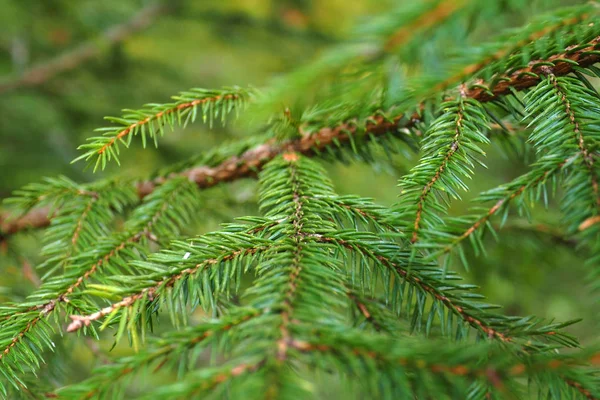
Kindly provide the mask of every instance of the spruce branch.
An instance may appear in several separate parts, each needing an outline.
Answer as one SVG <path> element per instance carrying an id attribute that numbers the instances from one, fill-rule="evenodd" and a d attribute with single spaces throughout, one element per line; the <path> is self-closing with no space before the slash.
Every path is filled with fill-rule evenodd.
<path id="1" fill-rule="evenodd" d="M 145 200 L 142 206 L 138 207 L 126 224 L 124 232 L 103 238 L 94 249 L 73 256 L 70 260 L 69 267 L 63 274 L 52 278 L 47 281 L 22 304 L 4 309 L 1 314 L 2 321 L 0 328 L 11 330 L 13 337 L 2 340 L 0 347 L 0 362 L 7 371 L 21 369 L 20 362 L 25 360 L 29 368 L 35 370 L 41 358 L 40 350 L 53 347 L 50 337 L 51 327 L 46 320 L 53 315 L 57 317 L 55 311 L 64 307 L 66 311 L 88 309 L 94 306 L 92 299 L 78 297 L 75 292 L 83 286 L 103 268 L 114 274 L 124 266 L 123 260 L 136 258 L 135 249 L 140 248 L 143 239 L 156 235 L 172 236 L 185 222 L 190 220 L 196 203 L 196 188 L 186 180 L 179 179 L 166 183 Z M 13 385 L 19 380 L 7 375 Z M 179 205 L 173 209 L 172 204 L 176 197 Z M 35 352 L 28 347 L 35 343 Z M 0 381 L 0 388 L 5 388 Z"/>
<path id="2" fill-rule="evenodd" d="M 506 58 L 513 58 L 516 62 L 520 62 L 519 58 L 526 47 L 533 47 L 544 37 L 555 34 L 560 35 L 565 33 L 564 28 L 569 29 L 582 24 L 585 20 L 593 20 L 593 16 L 597 13 L 593 4 L 586 4 L 565 9 L 561 9 L 557 12 L 543 15 L 530 22 L 526 27 L 512 30 L 498 37 L 496 41 L 482 46 L 477 55 L 477 59 L 460 66 L 451 76 L 442 81 L 429 86 L 428 93 L 433 94 L 442 92 L 469 79 L 477 78 L 490 79 L 495 74 L 503 74 L 507 72 L 507 67 L 513 68 L 511 60 Z M 539 47 L 534 50 L 539 51 Z"/>
<path id="3" fill-rule="evenodd" d="M 402 129 L 411 128 L 422 119 L 419 113 L 399 114 L 391 119 L 376 115 L 368 119 L 364 131 L 351 120 L 332 127 L 325 127 L 310 135 L 278 143 L 271 139 L 265 143 L 231 156 L 215 166 L 205 166 L 195 167 L 178 174 L 187 176 L 201 188 L 207 188 L 223 182 L 229 182 L 242 178 L 255 176 L 267 161 L 284 152 L 298 152 L 306 156 L 319 156 L 329 148 L 354 143 L 362 136 L 367 140 L 391 134 L 398 134 Z M 600 56 L 595 52 L 600 44 L 600 37 L 596 37 L 588 43 L 551 56 L 544 60 L 538 60 L 527 67 L 518 70 L 508 75 L 500 76 L 495 85 L 480 84 L 466 90 L 465 96 L 483 103 L 493 101 L 503 96 L 512 94 L 512 90 L 526 90 L 538 84 L 542 78 L 540 74 L 549 68 L 555 76 L 565 76 L 575 71 L 576 67 L 586 68 L 600 61 Z M 40 216 L 41 212 L 36 212 L 37 218 L 27 218 L 9 223 L 3 222 L 2 229 L 4 237 L 13 234 L 29 226 L 36 227 L 45 227 L 50 222 Z M 156 181 L 138 183 L 138 193 L 142 197 L 152 192 L 158 183 L 164 182 L 165 178 L 157 178 Z M 9 218 L 3 217 L 4 222 Z"/>
<path id="4" fill-rule="evenodd" d="M 565 356 L 548 353 L 525 355 L 516 353 L 503 347 L 486 344 L 477 346 L 451 345 L 444 343 L 443 350 L 436 346 L 407 340 L 399 342 L 356 331 L 349 330 L 344 332 L 336 331 L 321 331 L 314 341 L 295 341 L 292 346 L 302 353 L 308 353 L 315 358 L 317 352 L 326 358 L 317 361 L 317 365 L 331 364 L 355 376 L 362 376 L 366 369 L 380 377 L 376 384 L 394 385 L 403 394 L 421 393 L 424 395 L 436 391 L 435 381 L 439 380 L 445 383 L 444 387 L 456 394 L 467 392 L 474 382 L 481 381 L 488 387 L 487 394 L 479 398 L 489 398 L 492 393 L 510 395 L 518 386 L 519 377 L 527 376 L 540 384 L 548 383 L 554 378 L 568 387 L 558 389 L 562 392 L 573 387 L 578 392 L 594 398 L 599 395 L 597 387 L 598 378 L 594 368 L 598 366 L 598 354 L 582 352 L 574 355 Z M 407 370 L 412 371 L 414 375 L 405 374 Z M 450 387 L 446 384 L 450 381 L 454 383 Z M 361 363 L 356 362 L 357 357 L 361 359 Z M 569 375 L 578 377 L 571 379 Z"/>
<path id="5" fill-rule="evenodd" d="M 555 323 L 536 318 L 504 316 L 446 265 L 438 266 L 437 256 L 451 252 L 468 238 L 480 251 L 485 226 L 493 233 L 492 217 L 503 212 L 506 220 L 511 203 L 524 215 L 535 202 L 548 202 L 548 186 L 562 182 L 566 192 L 561 203 L 568 234 L 592 251 L 591 265 L 600 257 L 598 170 L 598 94 L 583 74 L 599 75 L 600 36 L 593 6 L 576 7 L 550 15 L 546 28 L 537 23 L 511 34 L 509 44 L 482 46 L 472 67 L 440 76 L 436 83 L 461 79 L 456 90 L 432 95 L 409 80 L 406 89 L 388 81 L 364 88 L 380 77 L 386 62 L 396 61 L 395 46 L 413 41 L 413 32 L 432 28 L 444 34 L 445 21 L 467 3 L 438 0 L 417 3 L 394 24 L 374 26 L 379 43 L 375 60 L 352 49 L 292 77 L 291 87 L 308 82 L 341 92 L 347 99 L 332 93 L 330 104 L 312 106 L 297 120 L 295 110 L 267 123 L 266 132 L 241 143 L 224 146 L 163 170 L 146 182 L 80 185 L 63 178 L 24 188 L 15 204 L 23 214 L 47 207 L 53 219 L 44 240 L 51 271 L 43 277 L 43 284 L 22 302 L 0 307 L 0 389 L 6 398 L 10 386 L 35 393 L 29 383 L 53 347 L 52 335 L 63 313 L 70 317 L 69 332 L 97 335 L 97 329 L 113 328 L 117 342 L 126 335 L 137 353 L 97 369 L 92 378 L 50 394 L 71 398 L 114 397 L 124 394 L 126 380 L 149 368 L 177 371 L 177 381 L 146 393 L 146 398 L 219 397 L 307 398 L 315 393 L 312 370 L 360 389 L 362 397 L 492 399 L 535 391 L 543 398 L 598 397 L 600 359 L 596 350 L 580 351 L 578 341 L 562 329 L 574 322 Z M 422 148 L 420 163 L 401 179 L 403 197 L 391 210 L 359 196 L 338 196 L 321 166 L 308 158 L 373 160 L 402 140 Z M 207 119 L 221 117 L 239 105 L 221 92 L 187 92 L 173 103 L 130 112 L 89 144 L 87 156 L 102 166 L 119 155 L 119 145 L 129 146 L 135 135 L 156 140 L 166 125 L 184 125 L 202 111 Z M 481 195 L 475 201 L 488 204 L 465 217 L 447 218 L 449 198 L 459 198 L 481 155 L 490 121 L 505 129 L 505 121 L 530 133 L 528 143 L 538 154 L 528 173 Z M 245 216 L 216 232 L 181 240 L 202 201 L 197 190 L 255 175 L 259 178 L 258 206 L 262 217 Z M 177 332 L 156 332 L 160 340 L 145 339 L 161 312 L 166 312 Z M 187 328 L 189 314 L 197 308 L 214 317 Z M 351 60 L 350 73 L 328 82 L 322 73 L 345 70 L 344 60 Z M 122 227 L 112 221 L 137 202 Z M 348 79 L 369 72 L 354 85 Z"/>
<path id="6" fill-rule="evenodd" d="M 544 70 L 548 75 L 547 82 L 543 82 L 533 91 L 528 94 L 528 98 L 532 99 L 529 108 L 529 114 L 537 114 L 531 125 L 536 125 L 530 140 L 535 141 L 540 151 L 548 150 L 556 144 L 557 133 L 562 133 L 566 130 L 572 132 L 572 138 L 576 143 L 582 159 L 588 171 L 590 182 L 597 207 L 600 208 L 600 196 L 598 184 L 598 178 L 595 174 L 594 165 L 594 160 L 581 128 L 581 123 L 584 122 L 586 126 L 590 123 L 589 118 L 584 118 L 584 112 L 594 110 L 586 102 L 595 100 L 597 96 L 576 79 L 565 77 L 557 78 L 550 68 Z M 548 134 L 549 122 L 541 123 L 543 119 L 559 112 L 555 108 L 543 109 L 543 106 L 555 105 L 548 96 L 544 96 L 543 101 L 539 96 L 542 91 L 549 93 L 545 85 L 551 85 L 558 99 L 558 103 L 562 108 L 562 112 L 566 114 L 566 118 L 562 118 L 559 123 L 551 127 L 556 130 L 554 134 Z M 597 134 L 592 130 L 586 129 L 589 136 L 586 140 L 592 144 L 600 141 Z M 574 106 L 571 101 L 578 101 Z M 561 140 L 565 140 L 563 134 Z"/>
<path id="7" fill-rule="evenodd" d="M 318 156 L 331 147 L 335 148 L 342 145 L 349 145 L 356 142 L 362 136 L 366 140 L 392 134 L 398 134 L 402 129 L 411 128 L 422 119 L 419 113 L 398 114 L 391 119 L 376 115 L 368 119 L 364 131 L 352 121 L 346 121 L 335 126 L 322 128 L 311 135 L 278 143 L 271 139 L 264 143 L 253 148 L 234 155 L 215 166 L 205 166 L 195 167 L 181 173 L 174 174 L 187 176 L 197 184 L 199 188 L 207 188 L 222 183 L 254 176 L 268 161 L 285 152 L 298 152 L 306 156 Z M 508 75 L 499 77 L 495 85 L 480 84 L 466 90 L 465 96 L 483 103 L 493 101 L 503 96 L 512 94 L 512 90 L 525 90 L 540 83 L 542 67 L 549 68 L 555 76 L 563 76 L 574 72 L 577 67 L 586 68 L 600 61 L 600 56 L 596 52 L 600 42 L 600 37 L 596 37 L 588 43 L 551 56 L 547 59 L 534 62 L 529 66 L 518 70 Z M 32 217 L 10 223 L 4 222 L 2 226 L 3 235 L 8 236 L 30 226 L 34 228 L 47 226 L 50 222 L 40 216 L 41 212 L 36 212 L 37 218 Z M 138 183 L 138 193 L 142 197 L 152 192 L 158 183 L 164 182 L 165 178 L 157 178 L 156 181 Z"/>
<path id="8" fill-rule="evenodd" d="M 475 286 L 454 284 L 450 281 L 459 278 L 451 273 L 414 262 L 409 263 L 410 256 L 406 255 L 404 259 L 398 257 L 403 252 L 395 243 L 387 243 L 365 233 L 358 235 L 350 233 L 340 233 L 334 237 L 320 237 L 316 240 L 329 242 L 358 253 L 363 257 L 385 267 L 401 282 L 406 281 L 411 287 L 418 288 L 419 294 L 429 296 L 435 301 L 426 316 L 425 303 L 422 299 L 417 301 L 418 306 L 411 313 L 413 329 L 420 329 L 421 319 L 427 319 L 425 331 L 429 333 L 433 320 L 440 311 L 439 305 L 443 306 L 452 314 L 458 317 L 485 337 L 503 342 L 519 341 L 521 337 L 532 337 L 539 336 L 543 339 L 554 341 L 569 346 L 578 345 L 572 338 L 559 332 L 557 337 L 558 330 L 573 323 L 544 325 L 542 321 L 530 318 L 517 318 L 503 317 L 487 310 L 497 307 L 488 304 L 471 301 L 482 297 L 470 292 Z M 408 307 L 412 307 L 412 302 L 402 296 L 405 289 L 403 287 L 393 290 L 389 288 L 388 293 L 398 293 L 398 308 L 402 309 L 403 301 Z M 450 334 L 453 327 L 450 316 L 445 317 L 443 313 L 439 315 L 441 331 Z M 400 285 L 395 281 L 393 285 Z M 445 325 L 445 320 L 449 325 Z"/>
<path id="9" fill-rule="evenodd" d="M 454 198 L 460 198 L 459 189 L 468 190 L 468 186 L 460 178 L 471 178 L 476 161 L 478 157 L 486 153 L 477 145 L 490 143 L 485 134 L 488 124 L 487 116 L 479 103 L 471 99 L 461 99 L 442 104 L 445 113 L 432 123 L 426 135 L 427 143 L 422 147 L 423 155 L 416 167 L 400 181 L 401 193 L 401 200 L 397 207 L 398 219 L 395 223 L 401 225 L 404 220 L 414 220 L 414 226 L 405 228 L 412 230 L 411 242 L 415 243 L 419 238 L 420 229 L 424 225 L 431 226 L 439 223 L 439 218 L 435 212 L 443 209 L 431 195 L 445 193 Z M 435 206 L 433 213 L 429 208 Z"/>
<path id="10" fill-rule="evenodd" d="M 42 253 L 47 258 L 40 268 L 55 266 L 45 273 L 46 277 L 61 267 L 64 269 L 72 256 L 89 247 L 100 237 L 107 236 L 115 215 L 121 212 L 130 205 L 135 202 L 136 198 L 133 188 L 129 185 L 124 186 L 108 184 L 95 186 L 96 191 L 89 192 L 82 188 L 73 199 L 62 202 L 52 219 L 50 227 L 45 231 Z"/>
<path id="11" fill-rule="evenodd" d="M 168 104 L 149 104 L 140 110 L 123 110 L 127 113 L 122 118 L 107 117 L 108 120 L 120 126 L 95 129 L 98 132 L 102 132 L 102 136 L 87 138 L 90 142 L 79 147 L 84 153 L 73 161 L 95 159 L 94 171 L 100 166 L 103 170 L 109 160 L 114 159 L 119 164 L 119 142 L 128 148 L 131 144 L 133 137 L 140 134 L 144 148 L 148 139 L 153 141 L 156 147 L 158 146 L 158 136 L 164 136 L 165 124 L 173 130 L 176 125 L 186 126 L 189 121 L 193 123 L 196 119 L 199 108 L 204 122 L 208 121 L 211 127 L 215 119 L 220 118 L 224 124 L 227 114 L 234 110 L 238 112 L 254 91 L 235 87 L 220 90 L 193 89 L 173 97 L 176 102 Z"/>
<path id="12" fill-rule="evenodd" d="M 269 249 L 268 243 L 256 244 L 257 239 L 247 235 L 236 235 L 216 234 L 196 239 L 192 248 L 186 242 L 175 243 L 171 246 L 192 250 L 195 256 L 190 257 L 191 252 L 186 252 L 181 258 L 181 252 L 169 256 L 165 254 L 150 256 L 148 262 L 141 262 L 136 265 L 141 271 L 147 270 L 153 275 L 145 276 L 140 285 L 135 285 L 135 277 L 125 277 L 136 290 L 129 290 L 130 294 L 119 301 L 88 315 L 70 315 L 72 321 L 67 328 L 67 332 L 74 332 L 85 326 L 89 326 L 92 321 L 96 321 L 109 316 L 103 324 L 104 327 L 114 318 L 119 310 L 125 308 L 131 309 L 123 316 L 133 320 L 139 316 L 133 307 L 138 302 L 148 301 L 153 302 L 157 301 L 161 295 L 166 295 L 172 298 L 178 298 L 177 293 L 171 293 L 177 284 L 181 285 L 183 281 L 201 273 L 207 273 L 209 268 L 223 268 L 228 263 L 234 266 L 233 272 L 208 273 L 210 279 L 219 279 L 219 276 L 234 276 L 238 274 L 237 268 L 246 269 L 247 261 L 242 264 L 236 264 L 237 259 L 251 256 Z M 210 302 L 200 298 L 200 303 L 205 309 L 209 308 L 210 303 L 214 303 L 213 298 L 220 292 L 227 292 L 229 284 L 224 281 L 219 284 L 201 286 L 208 287 L 212 286 L 218 288 L 210 293 L 206 293 L 203 297 L 211 298 Z M 210 247 L 217 247 L 217 239 L 219 250 L 216 254 Z M 151 310 L 154 306 L 150 304 L 147 308 Z M 165 264 L 171 268 L 165 268 Z"/>
<path id="13" fill-rule="evenodd" d="M 465 240 L 470 238 L 472 243 L 477 244 L 476 249 L 482 247 L 477 238 L 473 238 L 473 234 L 486 227 L 491 228 L 489 221 L 493 216 L 504 210 L 508 210 L 509 204 L 520 197 L 537 192 L 538 197 L 543 191 L 538 190 L 548 181 L 552 179 L 567 165 L 573 162 L 577 156 L 573 156 L 569 159 L 563 160 L 559 158 L 544 158 L 533 165 L 533 170 L 513 180 L 513 181 L 481 194 L 474 202 L 494 202 L 493 206 L 475 215 L 448 220 L 446 226 L 439 228 L 443 233 L 437 234 L 432 231 L 428 232 L 435 238 L 436 245 L 432 247 L 431 259 L 450 252 Z M 466 261 L 461 249 L 461 258 Z M 424 248 L 429 245 L 423 244 Z"/>
<path id="14" fill-rule="evenodd" d="M 538 84 L 543 78 L 545 72 L 549 70 L 556 76 L 565 76 L 575 71 L 576 67 L 585 68 L 594 65 L 600 61 L 600 55 L 596 52 L 600 44 L 600 37 L 596 37 L 586 44 L 574 46 L 561 53 L 552 55 L 545 59 L 531 61 L 528 66 L 517 70 L 507 75 L 499 75 L 495 80 L 497 83 L 491 87 L 484 85 L 477 84 L 477 86 L 467 90 L 466 97 L 472 98 L 485 103 L 501 96 L 510 94 L 512 90 L 521 91 L 532 87 Z"/>
<path id="15" fill-rule="evenodd" d="M 453 315 L 488 338 L 528 353 L 544 353 L 553 347 L 531 339 L 538 336 L 557 344 L 575 346 L 576 342 L 560 330 L 569 323 L 547 325 L 534 318 L 510 318 L 489 312 L 490 305 L 473 301 L 481 297 L 469 292 L 472 286 L 453 284 L 458 275 L 422 263 L 399 245 L 384 238 L 388 233 L 348 232 L 336 227 L 336 221 L 349 213 L 346 204 L 357 210 L 376 210 L 371 215 L 386 215 L 385 211 L 367 199 L 343 197 L 337 200 L 330 182 L 317 164 L 296 153 L 285 153 L 268 163 L 260 174 L 259 206 L 265 218 L 246 217 L 241 220 L 247 224 L 229 225 L 221 232 L 172 243 L 170 248 L 151 255 L 145 260 L 130 263 L 140 274 L 139 282 L 131 275 L 119 276 L 113 271 L 109 281 L 116 286 L 105 285 L 107 292 L 125 296 L 112 305 L 89 314 L 73 315 L 68 331 L 75 331 L 102 319 L 105 327 L 118 320 L 117 341 L 127 329 L 136 347 L 137 334 L 133 324 L 140 320 L 142 326 L 150 320 L 143 314 L 156 312 L 157 300 L 168 306 L 170 313 L 185 312 L 185 301 L 209 308 L 218 294 L 229 295 L 229 289 L 244 273 L 253 272 L 257 277 L 243 296 L 253 315 L 238 326 L 246 330 L 230 342 L 234 347 L 222 364 L 189 373 L 179 386 L 164 386 L 159 393 L 167 398 L 192 393 L 221 393 L 221 383 L 231 382 L 230 390 L 242 390 L 258 380 L 268 387 L 267 395 L 274 398 L 290 396 L 302 387 L 301 380 L 290 372 L 288 367 L 297 362 L 309 343 L 320 343 L 322 332 L 349 323 L 345 309 L 356 308 L 383 333 L 391 325 L 375 305 L 364 298 L 365 286 L 351 277 L 365 277 L 365 270 L 378 270 L 392 304 L 412 310 L 413 326 L 427 319 L 426 333 L 430 332 L 438 314 L 441 331 L 457 328 L 457 338 L 465 338 L 461 324 L 453 322 Z M 158 369 L 181 354 L 159 346 L 147 353 L 103 367 L 99 376 L 65 389 L 64 393 L 101 394 L 106 377 L 117 380 L 150 363 L 158 363 Z M 206 344 L 207 335 L 200 332 L 197 336 L 185 329 L 181 336 L 187 344 L 175 348 L 187 351 L 190 345 Z M 425 296 L 434 302 L 428 316 L 424 314 Z M 253 351 L 244 353 L 236 344 L 246 343 Z M 354 254 L 356 262 L 348 262 L 345 248 Z M 103 286 L 88 285 L 90 296 Z M 148 201 L 165 198 L 155 192 Z M 228 327 L 232 321 L 225 315 L 222 320 Z M 222 332 L 209 334 L 218 340 Z M 250 381 L 236 379 L 245 374 Z M 187 300 L 178 300 L 185 291 Z M 205 277 L 198 282 L 192 275 Z M 355 361 L 364 354 L 354 353 Z M 232 326 L 227 332 L 238 332 Z M 231 315 L 238 315 L 234 306 Z M 461 386 L 453 382 L 456 391 Z"/>

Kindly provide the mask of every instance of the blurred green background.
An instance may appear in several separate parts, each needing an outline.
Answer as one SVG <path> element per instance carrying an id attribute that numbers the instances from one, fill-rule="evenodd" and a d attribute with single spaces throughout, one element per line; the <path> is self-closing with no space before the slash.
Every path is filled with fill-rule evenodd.
<path id="1" fill-rule="evenodd" d="M 157 12 L 146 14 L 145 27 L 128 33 L 117 43 L 107 43 L 107 33 L 112 27 L 130 23 L 139 13 L 154 7 L 153 3 L 137 0 L 0 0 L 0 198 L 7 198 L 13 190 L 43 177 L 63 174 L 77 181 L 93 180 L 94 176 L 83 163 L 69 164 L 78 154 L 76 148 L 98 127 L 105 126 L 104 115 L 118 116 L 122 108 L 138 108 L 149 102 L 168 102 L 172 94 L 193 87 L 215 88 L 231 85 L 263 87 L 276 77 L 308 63 L 328 48 L 351 34 L 356 24 L 398 5 L 399 1 L 385 0 L 182 0 L 168 1 Z M 532 224 L 521 218 L 500 231 L 499 242 L 489 237 L 488 255 L 470 255 L 470 272 L 457 263 L 456 268 L 482 287 L 490 302 L 503 305 L 507 313 L 553 317 L 560 321 L 584 318 L 570 330 L 587 342 L 596 337 L 598 302 L 584 282 L 586 270 L 582 262 L 586 257 L 573 242 L 562 239 L 555 200 L 548 211 L 536 205 Z M 117 173 L 140 177 L 223 142 L 253 134 L 240 124 L 209 130 L 200 123 L 183 131 L 179 130 L 164 136 L 159 149 L 143 149 L 135 146 L 122 157 L 122 168 L 110 167 L 103 176 Z M 417 162 L 419 156 L 408 151 L 395 157 L 392 163 L 383 162 L 374 166 L 327 164 L 338 192 L 366 195 L 385 205 L 393 204 L 398 194 L 397 178 Z M 34 268 L 38 259 L 39 237 L 35 233 L 18 235 L 3 245 L 0 255 L 0 299 L 19 299 L 35 287 Z M 202 218 L 198 231 L 213 229 L 233 216 L 254 213 L 255 181 L 246 181 L 206 191 L 214 209 Z M 525 171 L 527 162 L 509 157 L 496 146 L 489 147 L 488 169 L 480 168 L 472 185 L 473 192 L 452 206 L 452 212 L 458 214 L 469 208 L 468 200 L 481 191 L 510 180 Z M 581 3 L 576 1 L 539 0 L 529 2 L 526 8 L 506 12 L 497 18 L 491 9 L 487 24 L 474 27 L 475 38 L 487 39 L 502 27 L 521 25 L 531 16 L 561 5 Z M 75 62 L 66 70 L 34 84 L 22 81 L 30 69 L 47 63 L 83 45 L 94 53 L 91 57 Z M 225 191 L 233 204 L 219 204 Z M 488 3 L 480 0 L 484 12 Z M 505 0 L 506 6 L 510 11 L 511 1 Z"/>

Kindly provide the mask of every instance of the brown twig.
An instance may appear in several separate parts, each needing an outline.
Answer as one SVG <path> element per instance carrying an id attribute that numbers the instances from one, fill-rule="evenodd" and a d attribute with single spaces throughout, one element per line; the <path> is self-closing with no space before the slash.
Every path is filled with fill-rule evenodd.
<path id="1" fill-rule="evenodd" d="M 135 15 L 128 21 L 122 24 L 114 26 L 105 31 L 100 37 L 89 41 L 82 44 L 72 50 L 60 55 L 54 59 L 33 67 L 27 70 L 17 77 L 12 79 L 5 79 L 0 82 L 0 94 L 23 87 L 29 87 L 41 84 L 51 79 L 58 74 L 71 70 L 77 67 L 81 64 L 99 55 L 105 46 L 115 44 L 123 41 L 133 34 L 147 27 L 158 17 L 165 12 L 167 8 L 164 3 L 156 3 L 148 6 Z"/>
<path id="2" fill-rule="evenodd" d="M 600 215 L 596 215 L 589 218 L 583 221 L 578 227 L 578 231 L 583 231 L 587 229 L 596 224 L 600 223 Z"/>
<path id="3" fill-rule="evenodd" d="M 464 6 L 465 0 L 447 0 L 441 2 L 427 12 L 426 12 L 409 24 L 405 26 L 403 26 L 392 35 L 385 44 L 385 51 L 392 51 L 408 42 L 415 34 L 423 29 L 426 29 L 442 22 L 447 19 L 453 14 Z"/>

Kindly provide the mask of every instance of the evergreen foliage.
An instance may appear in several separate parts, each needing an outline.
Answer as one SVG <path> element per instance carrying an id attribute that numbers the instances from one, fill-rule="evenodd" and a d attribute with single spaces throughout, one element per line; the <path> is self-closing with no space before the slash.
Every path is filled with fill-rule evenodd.
<path id="1" fill-rule="evenodd" d="M 317 398 L 335 389 L 337 398 L 500 399 L 509 398 L 600 399 L 600 351 L 597 343 L 583 346 L 568 330 L 576 320 L 558 322 L 532 316 L 509 316 L 499 306 L 485 302 L 475 285 L 465 283 L 449 261 L 456 256 L 468 267 L 466 252 L 486 253 L 485 235 L 503 236 L 496 228 L 528 216 L 536 203 L 546 205 L 558 196 L 566 241 L 574 241 L 588 257 L 590 296 L 600 287 L 600 98 L 595 86 L 600 74 L 600 28 L 597 3 L 565 8 L 537 17 L 523 28 L 513 28 L 484 44 L 471 44 L 465 21 L 486 21 L 489 15 L 524 6 L 522 1 L 491 1 L 484 8 L 477 1 L 420 1 L 373 20 L 359 29 L 359 39 L 340 44 L 322 57 L 262 89 L 193 89 L 174 97 L 174 102 L 129 110 L 81 147 L 81 159 L 100 170 L 125 158 L 119 146 L 129 147 L 136 136 L 157 146 L 165 130 L 183 129 L 197 120 L 226 122 L 233 111 L 251 133 L 246 139 L 221 146 L 135 180 L 107 178 L 83 184 L 61 176 L 23 187 L 8 201 L 18 220 L 41 210 L 48 216 L 36 225 L 46 225 L 41 256 L 42 284 L 22 301 L 0 306 L 0 392 L 4 398 L 127 398 L 130 384 L 138 377 L 173 371 L 178 379 L 139 396 L 143 398 L 253 398 L 286 399 Z M 357 195 L 338 195 L 321 160 L 378 164 L 411 151 L 419 152 L 419 162 L 399 180 L 398 202 L 389 208 Z M 485 162 L 486 149 L 499 145 L 517 149 L 520 139 L 524 149 L 516 155 L 534 157 L 528 172 L 474 197 L 472 210 L 461 216 L 448 215 L 453 202 L 470 192 L 469 182 Z M 210 233 L 193 232 L 194 221 L 211 213 L 210 196 L 201 190 L 248 177 L 258 177 L 257 205 L 260 216 L 243 216 Z M 104 341 L 110 331 L 115 346 L 131 345 L 135 353 L 109 360 L 81 382 L 64 385 L 66 372 L 53 369 L 56 359 L 70 355 L 61 343 L 79 335 Z M 428 63 L 421 40 L 428 39 L 440 58 L 438 66 Z M 454 34 L 462 48 L 443 50 L 447 35 Z M 15 234 L 22 224 L 16 223 L 4 233 Z"/>

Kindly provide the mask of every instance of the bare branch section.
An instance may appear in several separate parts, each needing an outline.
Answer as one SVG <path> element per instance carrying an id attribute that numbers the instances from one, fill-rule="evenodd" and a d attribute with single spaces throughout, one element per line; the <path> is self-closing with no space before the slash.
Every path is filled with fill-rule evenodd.
<path id="1" fill-rule="evenodd" d="M 72 70 L 88 60 L 94 58 L 102 52 L 104 46 L 118 43 L 126 39 L 133 34 L 147 27 L 162 13 L 168 8 L 162 3 L 156 3 L 148 6 L 143 9 L 130 20 L 120 25 L 113 26 L 107 30 L 98 38 L 91 40 L 80 45 L 72 50 L 60 55 L 56 58 L 27 70 L 22 74 L 14 79 L 7 79 L 0 82 L 0 94 L 23 87 L 35 86 L 43 83 L 51 79 L 55 76 L 66 71 Z"/>
<path id="2" fill-rule="evenodd" d="M 180 174 L 186 176 L 202 189 L 211 187 L 223 182 L 229 182 L 256 175 L 268 161 L 285 152 L 296 152 L 308 156 L 315 156 L 328 147 L 349 143 L 356 135 L 364 133 L 350 120 L 333 128 L 325 127 L 311 135 L 281 143 L 277 143 L 273 140 L 249 150 L 239 155 L 233 156 L 214 167 L 202 166 L 193 168 Z M 555 76 L 567 75 L 574 71 L 574 66 L 585 67 L 600 62 L 600 54 L 596 51 L 600 46 L 600 36 L 594 39 L 586 46 L 567 50 L 563 53 L 554 55 L 545 60 L 532 61 L 528 67 L 518 70 L 502 79 L 495 79 L 498 83 L 486 90 L 481 84 L 465 91 L 465 97 L 475 99 L 481 102 L 488 102 L 511 93 L 511 89 L 524 90 L 537 85 L 543 77 L 543 72 L 550 69 Z M 417 113 L 409 116 L 400 115 L 391 121 L 379 116 L 371 117 L 366 127 L 365 138 L 381 136 L 400 129 L 413 127 L 420 117 Z M 2 222 L 0 236 L 6 236 L 27 228 L 46 227 L 49 223 L 48 218 L 30 218 L 28 214 L 12 223 Z M 170 177 L 139 183 L 137 187 L 140 198 L 148 195 L 161 183 Z M 45 213 L 36 210 L 38 216 Z M 9 218 L 0 216 L 0 220 Z M 549 63 L 555 65 L 550 68 Z M 28 221 L 25 225 L 22 221 Z"/>
<path id="3" fill-rule="evenodd" d="M 50 209 L 46 207 L 34 209 L 19 218 L 12 219 L 7 215 L 0 215 L 0 242 L 5 237 L 21 231 L 29 229 L 42 228 L 48 226 L 50 223 L 49 212 L 50 214 Z"/>

